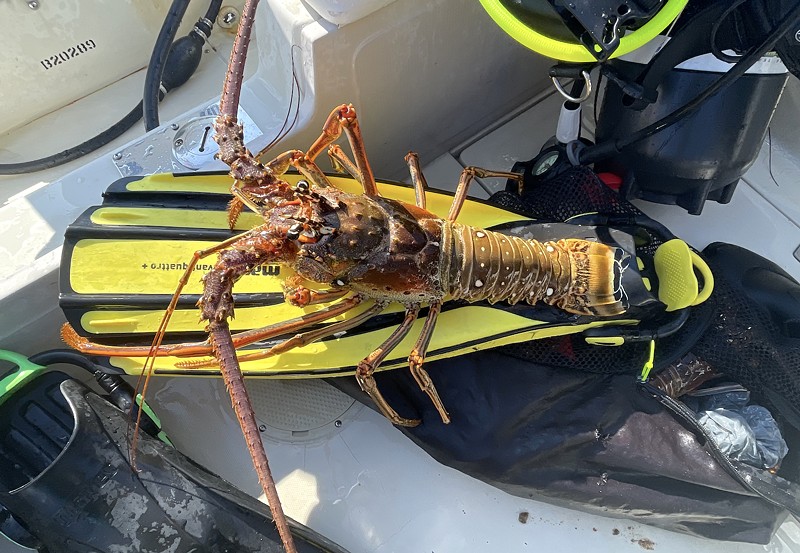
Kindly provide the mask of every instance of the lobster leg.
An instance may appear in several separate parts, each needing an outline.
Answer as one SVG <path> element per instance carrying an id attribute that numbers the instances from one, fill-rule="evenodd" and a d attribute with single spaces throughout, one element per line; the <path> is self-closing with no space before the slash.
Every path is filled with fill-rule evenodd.
<path id="1" fill-rule="evenodd" d="M 419 347 L 415 348 L 409 358 L 409 366 L 414 377 L 422 389 L 428 393 L 445 423 L 449 423 L 450 419 L 427 372 L 422 367 L 422 360 L 434 326 L 441 305 L 439 304 L 434 314 L 435 305 L 431 305 L 420 339 L 426 334 L 426 329 L 430 327 L 419 362 L 415 364 L 414 354 L 419 352 Z M 404 158 L 408 165 L 410 174 L 415 190 L 415 198 L 417 206 L 423 209 L 427 208 L 425 191 L 427 187 L 427 182 L 421 169 L 418 156 L 415 152 L 409 152 Z"/>
<path id="2" fill-rule="evenodd" d="M 368 320 L 385 309 L 387 304 L 382 302 L 376 302 L 375 304 L 358 315 L 346 320 L 331 324 L 321 329 L 300 334 L 272 347 L 266 352 L 259 352 L 251 356 L 247 355 L 239 357 L 243 360 L 247 358 L 257 359 L 283 353 L 289 350 L 304 346 L 323 338 L 355 327 Z"/>
<path id="3" fill-rule="evenodd" d="M 316 165 L 311 157 L 298 150 L 292 151 L 291 164 L 307 178 L 314 186 L 323 188 L 330 186 L 329 182 L 323 171 Z"/>
<path id="4" fill-rule="evenodd" d="M 372 197 L 379 196 L 374 177 L 367 158 L 360 127 L 357 120 L 355 107 L 343 104 L 333 110 L 324 124 L 322 133 L 309 149 L 306 156 L 313 161 L 320 153 L 341 136 L 343 130 L 347 137 L 354 156 L 357 172 L 360 176 L 359 180 L 363 185 L 365 195 Z"/>
<path id="5" fill-rule="evenodd" d="M 339 145 L 333 143 L 328 149 L 328 156 L 335 171 L 342 173 L 346 172 L 359 182 L 366 193 L 368 189 L 366 187 L 361 173 L 354 163 L 349 158 Z"/>
<path id="6" fill-rule="evenodd" d="M 339 145 L 333 144 L 328 149 L 328 156 L 335 171 L 342 173 L 346 172 L 349 174 L 363 185 L 363 181 L 361 181 L 361 176 L 357 168 L 344 152 Z"/>
<path id="7" fill-rule="evenodd" d="M 234 195 L 228 203 L 227 208 L 228 229 L 233 230 L 243 210 L 245 204 L 241 199 Z M 237 186 L 237 181 L 235 181 L 233 186 Z"/>
<path id="8" fill-rule="evenodd" d="M 236 348 L 242 347 L 258 341 L 270 339 L 290 332 L 302 330 L 314 324 L 326 321 L 349 311 L 361 303 L 363 299 L 361 296 L 356 295 L 324 309 L 282 322 L 251 330 L 242 332 L 232 336 Z"/>
<path id="9" fill-rule="evenodd" d="M 295 273 L 284 281 L 284 297 L 286 302 L 298 307 L 305 307 L 312 305 L 334 301 L 346 295 L 350 291 L 346 289 L 336 289 L 320 291 L 310 289 L 303 285 L 304 279 Z"/>
<path id="10" fill-rule="evenodd" d="M 458 216 L 466 198 L 469 186 L 475 177 L 481 178 L 494 177 L 510 179 L 521 181 L 523 177 L 517 173 L 486 170 L 478 167 L 468 166 L 462 171 L 452 204 L 447 217 L 447 221 L 455 221 Z"/>
<path id="11" fill-rule="evenodd" d="M 406 310 L 404 321 L 379 347 L 363 360 L 359 364 L 356 371 L 356 378 L 362 390 L 367 393 L 380 410 L 382 414 L 394 424 L 409 427 L 417 426 L 421 421 L 416 419 L 407 419 L 400 416 L 388 403 L 379 391 L 373 375 L 374 371 L 386 357 L 403 339 L 409 332 L 418 316 L 420 306 L 414 306 Z"/>
<path id="12" fill-rule="evenodd" d="M 352 328 L 362 323 L 376 315 L 386 307 L 386 303 L 377 303 L 360 314 L 349 319 L 337 322 L 320 329 L 299 334 L 276 345 L 267 350 L 241 354 L 237 355 L 239 362 L 263 359 L 300 347 L 304 346 L 326 337 Z M 218 362 L 217 358 L 208 360 L 189 361 L 176 363 L 176 365 L 185 368 L 198 368 L 216 366 Z M 354 296 L 354 299 L 362 300 L 360 296 Z M 282 328 L 281 334 L 285 333 Z M 285 326 L 282 324 L 274 326 Z"/>
<path id="13" fill-rule="evenodd" d="M 416 205 L 422 209 L 426 209 L 426 200 L 425 191 L 427 187 L 427 182 L 420 168 L 418 155 L 414 152 L 409 152 L 404 158 L 408 165 L 411 178 L 415 191 Z"/>
<path id="14" fill-rule="evenodd" d="M 62 339 L 71 347 L 77 350 L 90 355 L 100 355 L 134 357 L 157 356 L 191 357 L 201 355 L 209 355 L 213 353 L 212 346 L 208 341 L 184 344 L 161 345 L 154 351 L 148 346 L 110 346 L 91 342 L 77 334 L 69 324 L 65 323 L 61 330 Z M 357 295 L 332 306 L 292 319 L 275 324 L 234 334 L 232 336 L 234 347 L 237 349 L 258 341 L 272 338 L 292 332 L 301 330 L 314 324 L 322 322 L 342 314 L 359 304 L 361 300 Z"/>
<path id="15" fill-rule="evenodd" d="M 409 365 L 412 375 L 415 379 L 422 390 L 427 393 L 440 415 L 445 424 L 450 423 L 450 418 L 427 371 L 423 367 L 423 363 L 429 343 L 433 333 L 434 327 L 442 306 L 441 302 L 430 303 L 429 312 L 420 335 L 415 346 L 412 350 L 409 356 Z"/>
<path id="16" fill-rule="evenodd" d="M 268 350 L 237 355 L 239 361 L 252 361 L 267 358 L 296 348 L 305 346 L 318 340 L 350 329 L 366 321 L 385 309 L 387 303 L 377 303 L 365 311 L 349 319 L 330 324 L 324 328 L 299 334 L 272 347 Z M 188 362 L 180 366 L 197 368 L 217 365 L 215 360 L 195 362 Z"/>

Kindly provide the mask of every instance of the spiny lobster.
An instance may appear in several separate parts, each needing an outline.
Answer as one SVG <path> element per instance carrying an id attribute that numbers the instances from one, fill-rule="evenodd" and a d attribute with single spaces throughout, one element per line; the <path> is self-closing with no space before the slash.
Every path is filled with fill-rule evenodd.
<path id="1" fill-rule="evenodd" d="M 295 551 L 273 481 L 238 361 L 274 355 L 357 326 L 396 302 L 405 308 L 405 318 L 398 328 L 357 366 L 356 377 L 361 387 L 394 425 L 414 426 L 420 421 L 401 417 L 382 397 L 372 373 L 409 332 L 425 303 L 429 311 L 408 361 L 412 375 L 436 407 L 444 423 L 451 419 L 422 363 L 445 297 L 474 301 L 544 302 L 572 313 L 614 317 L 626 311 L 619 287 L 619 250 L 600 243 L 574 239 L 543 243 L 458 224 L 456 220 L 473 178 L 494 177 L 521 179 L 519 174 L 468 167 L 463 171 L 446 220 L 425 211 L 425 182 L 415 153 L 405 156 L 416 194 L 416 206 L 381 197 L 367 159 L 355 110 L 351 104 L 335 108 L 325 122 L 322 133 L 306 152 L 291 149 L 264 165 L 247 150 L 237 112 L 245 61 L 257 0 L 247 0 L 233 48 L 215 126 L 220 159 L 228 165 L 234 182 L 229 213 L 231 228 L 245 205 L 263 217 L 265 223 L 195 255 L 180 281 L 151 347 L 112 347 L 88 342 L 67 325 L 63 330 L 64 341 L 83 352 L 102 355 L 147 356 L 146 370 L 156 356 L 214 355 L 210 362 L 185 362 L 187 366 L 219 364 L 256 469 L 287 551 Z M 233 286 L 238 279 L 260 265 L 275 262 L 290 265 L 298 276 L 287 280 L 285 296 L 289 302 L 300 307 L 337 300 L 333 305 L 291 320 L 232 335 L 227 320 L 234 315 Z M 213 269 L 203 277 L 204 291 L 198 304 L 210 337 L 205 343 L 162 345 L 162 338 L 180 294 L 199 259 L 219 253 Z M 364 195 L 348 194 L 332 186 L 314 161 L 326 148 L 335 166 L 349 173 L 362 184 Z M 241 346 L 298 331 L 302 332 L 263 352 L 236 355 Z M 350 317 L 313 331 L 306 328 L 355 310 L 362 303 L 368 308 Z M 292 165 L 306 178 L 293 187 L 280 178 Z M 355 162 L 333 143 L 344 133 L 348 138 Z M 316 290 L 306 287 L 307 280 L 328 288 Z"/>

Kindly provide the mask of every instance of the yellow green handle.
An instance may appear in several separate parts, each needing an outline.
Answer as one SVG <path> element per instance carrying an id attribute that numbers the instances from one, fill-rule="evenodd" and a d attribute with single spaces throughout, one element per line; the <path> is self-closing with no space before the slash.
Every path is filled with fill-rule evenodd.
<path id="1" fill-rule="evenodd" d="M 694 269 L 695 269 L 699 272 L 703 279 L 703 285 L 696 298 L 691 305 L 695 306 L 707 300 L 710 296 L 714 287 L 714 279 L 712 271 L 701 257 L 695 252 L 691 250 L 691 256 Z"/>

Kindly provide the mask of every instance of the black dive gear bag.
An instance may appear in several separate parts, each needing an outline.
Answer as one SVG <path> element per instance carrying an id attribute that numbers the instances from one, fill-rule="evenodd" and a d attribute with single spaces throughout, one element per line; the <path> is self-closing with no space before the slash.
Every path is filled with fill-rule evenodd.
<path id="1" fill-rule="evenodd" d="M 749 387 L 753 401 L 769 408 L 780 426 L 790 451 L 776 474 L 726 458 L 702 430 L 693 411 L 638 378 L 649 352 L 649 343 L 634 342 L 611 348 L 587 344 L 580 335 L 542 339 L 425 364 L 453 421 L 442 425 L 439 414 L 406 370 L 376 373 L 381 392 L 403 417 L 422 417 L 423 425 L 401 431 L 440 462 L 516 496 L 536 499 L 600 515 L 628 518 L 670 530 L 713 539 L 767 544 L 788 513 L 800 515 L 800 332 L 800 285 L 773 263 L 752 252 L 729 244 L 712 244 L 702 253 L 715 275 L 715 291 L 707 301 L 695 307 L 679 331 L 656 341 L 654 374 L 691 352 L 714 366 L 728 378 Z M 569 169 L 553 182 L 527 182 L 527 193 L 503 192 L 492 198 L 507 207 L 526 211 L 538 219 L 563 220 L 592 211 L 615 219 L 646 216 L 603 185 L 588 168 Z M 372 407 L 364 394 L 348 379 L 331 379 L 331 383 Z"/>

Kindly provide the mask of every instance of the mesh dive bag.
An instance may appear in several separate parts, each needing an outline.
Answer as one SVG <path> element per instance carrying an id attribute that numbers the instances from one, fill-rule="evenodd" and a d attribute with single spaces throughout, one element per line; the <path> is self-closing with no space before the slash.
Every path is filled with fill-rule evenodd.
<path id="1" fill-rule="evenodd" d="M 715 276 L 715 291 L 711 298 L 693 309 L 688 320 L 677 333 L 659 341 L 655 369 L 667 366 L 690 351 L 733 380 L 740 383 L 757 395 L 759 401 L 779 410 L 793 428 L 800 427 L 800 349 L 800 298 L 796 282 L 782 269 L 752 252 L 726 244 L 712 244 L 703 253 Z M 508 192 L 499 192 L 491 200 L 537 217 L 564 220 L 592 210 L 605 215 L 628 215 L 646 217 L 643 213 L 605 186 L 589 168 L 576 167 L 553 181 L 529 189 L 521 196 Z M 640 370 L 647 356 L 647 344 L 627 344 L 618 348 L 600 348 L 589 345 L 579 336 L 573 335 L 506 346 L 503 351 L 514 356 L 535 361 L 546 366 L 601 373 L 634 372 Z M 661 237 L 653 236 L 640 253 L 652 255 L 661 243 Z"/>
<path id="2" fill-rule="evenodd" d="M 561 222 L 588 213 L 596 213 L 623 221 L 629 219 L 650 220 L 646 215 L 601 182 L 593 171 L 585 167 L 574 167 L 554 179 L 532 185 L 527 182 L 521 195 L 507 190 L 494 194 L 490 201 L 502 207 L 523 213 L 535 219 Z M 564 336 L 515 344 L 501 348 L 506 354 L 523 359 L 533 360 L 542 365 L 605 374 L 638 372 L 648 357 L 649 345 L 643 343 L 626 345 L 616 348 L 606 348 L 590 345 L 580 336 Z M 655 368 L 667 365 L 680 356 L 685 339 L 686 330 L 682 339 L 671 340 L 668 348 L 659 344 L 659 363 Z M 637 254 L 651 258 L 658 247 L 669 237 L 648 231 L 648 239 L 637 245 Z M 694 311 L 683 328 L 692 330 L 705 323 L 704 317 Z"/>
<path id="3" fill-rule="evenodd" d="M 671 364 L 691 351 L 725 376 L 749 389 L 755 402 L 767 406 L 783 423 L 783 433 L 800 439 L 800 286 L 781 268 L 756 254 L 729 244 L 711 244 L 702 254 L 715 276 L 715 290 L 710 299 L 692 309 L 688 321 L 674 334 L 658 341 L 654 372 Z M 590 211 L 606 215 L 648 217 L 601 182 L 595 173 L 586 167 L 575 167 L 551 181 L 528 186 L 521 195 L 506 191 L 495 194 L 491 200 L 535 217 L 562 221 Z M 648 357 L 648 344 L 626 344 L 617 348 L 596 347 L 586 343 L 580 336 L 571 335 L 550 339 L 530 341 L 501 348 L 507 354 L 550 367 L 609 374 L 638 372 Z M 783 474 L 800 483 L 800 451 L 793 447 L 783 465 Z M 642 247 L 641 253 L 652 255 L 662 242 L 659 236 L 651 235 L 652 240 Z"/>

